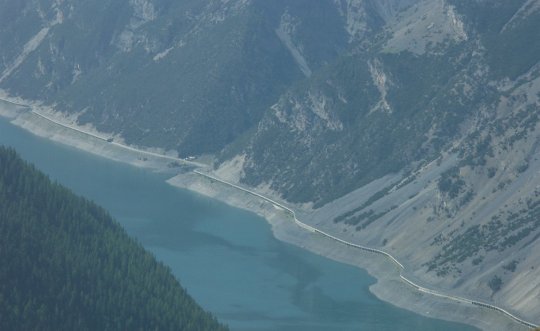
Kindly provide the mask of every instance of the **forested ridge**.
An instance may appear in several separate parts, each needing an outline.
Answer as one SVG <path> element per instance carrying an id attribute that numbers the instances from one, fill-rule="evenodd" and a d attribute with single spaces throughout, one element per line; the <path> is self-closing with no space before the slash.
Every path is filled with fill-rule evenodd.
<path id="1" fill-rule="evenodd" d="M 56 183 L 21 159 L 13 149 L 0 148 L 0 330 L 227 330 L 212 315 L 204 311 L 185 291 L 166 266 L 160 263 L 138 243 L 131 239 L 121 227 L 105 210 Z"/>

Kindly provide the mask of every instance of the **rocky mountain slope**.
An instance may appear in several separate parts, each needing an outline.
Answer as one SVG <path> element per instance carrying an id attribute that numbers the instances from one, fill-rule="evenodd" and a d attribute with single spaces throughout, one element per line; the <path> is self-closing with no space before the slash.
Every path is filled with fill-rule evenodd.
<path id="1" fill-rule="evenodd" d="M 389 251 L 408 265 L 412 275 L 424 283 L 498 304 L 540 323 L 539 231 L 540 191 L 539 164 L 540 66 L 540 0 L 332 0 L 318 1 L 210 0 L 200 1 L 138 0 L 77 1 L 73 0 L 0 1 L 0 87 L 9 94 L 54 105 L 56 110 L 76 116 L 80 124 L 89 123 L 104 131 L 121 135 L 128 143 L 174 150 L 181 156 L 210 154 L 215 159 L 215 172 L 223 178 L 236 181 L 294 204 L 307 221 L 349 240 Z"/>

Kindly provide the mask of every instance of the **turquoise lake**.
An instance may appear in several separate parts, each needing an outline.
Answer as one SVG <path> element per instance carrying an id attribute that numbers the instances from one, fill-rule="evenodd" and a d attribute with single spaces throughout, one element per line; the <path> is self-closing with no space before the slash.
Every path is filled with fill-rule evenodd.
<path id="1" fill-rule="evenodd" d="M 426 318 L 378 300 L 368 289 L 376 280 L 360 269 L 333 261 L 279 241 L 273 237 L 269 226 L 264 219 L 256 215 L 169 185 L 165 181 L 167 176 L 105 159 L 37 137 L 12 125 L 4 119 L 0 119 L 0 144 L 14 147 L 23 158 L 33 163 L 53 179 L 102 205 L 124 226 L 128 233 L 138 240 L 160 260 L 170 267 L 181 283 L 196 300 L 234 330 L 335 331 L 340 330 L 438 330 L 477 330 L 465 325 Z"/>

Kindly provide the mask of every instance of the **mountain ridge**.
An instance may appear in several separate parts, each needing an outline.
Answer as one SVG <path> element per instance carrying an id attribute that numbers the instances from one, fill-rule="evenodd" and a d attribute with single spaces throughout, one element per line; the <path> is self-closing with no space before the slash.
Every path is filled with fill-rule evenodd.
<path id="1" fill-rule="evenodd" d="M 390 250 L 414 269 L 414 276 L 438 287 L 461 293 L 471 292 L 491 302 L 515 308 L 531 319 L 539 319 L 534 307 L 540 306 L 535 269 L 539 229 L 536 216 L 540 94 L 540 41 L 530 37 L 538 30 L 540 7 L 538 0 L 501 1 L 427 0 L 393 1 L 347 0 L 318 2 L 210 1 L 176 4 L 170 1 L 132 1 L 123 5 L 114 0 L 106 4 L 120 7 L 114 25 L 92 26 L 74 31 L 66 27 L 89 22 L 77 5 L 68 10 L 68 2 L 32 1 L 45 9 L 38 26 L 16 29 L 40 15 L 32 10 L 4 23 L 3 31 L 22 31 L 0 34 L 0 41 L 6 45 L 0 86 L 14 96 L 41 100 L 78 119 L 79 124 L 90 123 L 102 131 L 121 136 L 130 144 L 174 150 L 182 157 L 203 155 L 214 158 L 214 170 L 219 176 L 286 200 L 308 215 L 309 222 L 352 241 Z M 18 14 L 24 6 L 4 3 L 0 7 Z M 77 42 L 94 51 L 75 53 Z M 104 15 L 91 2 L 97 19 Z M 95 39 L 82 38 L 84 30 Z"/>

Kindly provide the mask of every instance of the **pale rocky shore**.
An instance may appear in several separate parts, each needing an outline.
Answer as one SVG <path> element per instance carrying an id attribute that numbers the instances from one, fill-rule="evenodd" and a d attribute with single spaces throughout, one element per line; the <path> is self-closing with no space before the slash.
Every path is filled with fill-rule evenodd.
<path id="1" fill-rule="evenodd" d="M 388 258 L 347 246 L 323 236 L 305 230 L 294 223 L 290 213 L 258 197 L 194 173 L 192 164 L 183 164 L 182 159 L 175 163 L 173 154 L 163 157 L 157 156 L 166 151 L 154 150 L 139 151 L 131 147 L 123 147 L 121 137 L 114 137 L 114 144 L 107 140 L 110 135 L 98 132 L 91 127 L 76 127 L 73 120 L 46 108 L 39 110 L 45 117 L 36 114 L 21 100 L 11 99 L 7 101 L 0 101 L 0 116 L 8 119 L 11 123 L 31 132 L 36 135 L 104 157 L 154 171 L 172 173 L 168 183 L 174 186 L 192 191 L 224 202 L 232 206 L 252 211 L 263 217 L 271 224 L 274 235 L 278 239 L 340 262 L 350 264 L 367 270 L 378 281 L 369 288 L 377 297 L 392 304 L 425 316 L 473 325 L 483 330 L 527 330 L 528 328 L 495 311 L 449 300 L 422 293 L 400 280 L 398 268 Z M 288 206 L 296 210 L 302 215 L 300 206 Z"/>
<path id="2" fill-rule="evenodd" d="M 370 291 L 380 299 L 402 308 L 430 317 L 468 324 L 484 330 L 527 330 L 528 328 L 494 311 L 435 297 L 431 295 L 419 292 L 401 280 L 397 266 L 386 257 L 347 246 L 325 237 L 305 230 L 294 223 L 289 213 L 257 197 L 193 173 L 187 173 L 173 177 L 167 181 L 172 185 L 187 189 L 227 203 L 232 206 L 252 211 L 263 217 L 271 224 L 273 233 L 276 238 L 285 242 L 296 245 L 317 254 L 367 270 L 369 274 L 376 278 L 377 282 L 370 287 Z"/>

